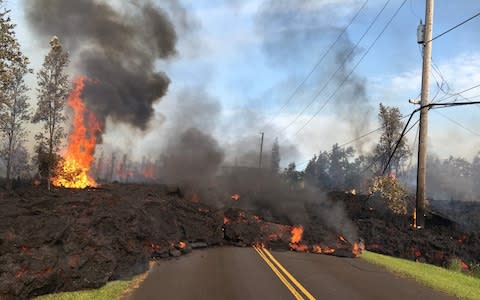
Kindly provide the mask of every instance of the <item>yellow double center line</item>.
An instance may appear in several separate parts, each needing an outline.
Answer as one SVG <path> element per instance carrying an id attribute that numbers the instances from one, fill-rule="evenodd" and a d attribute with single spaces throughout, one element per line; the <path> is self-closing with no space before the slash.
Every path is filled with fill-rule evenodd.
<path id="1" fill-rule="evenodd" d="M 305 300 L 304 296 L 309 300 L 315 300 L 317 299 L 303 287 L 274 257 L 268 250 L 263 247 L 253 246 L 255 250 L 259 255 L 267 264 L 277 276 L 280 280 L 288 289 L 297 300 Z"/>

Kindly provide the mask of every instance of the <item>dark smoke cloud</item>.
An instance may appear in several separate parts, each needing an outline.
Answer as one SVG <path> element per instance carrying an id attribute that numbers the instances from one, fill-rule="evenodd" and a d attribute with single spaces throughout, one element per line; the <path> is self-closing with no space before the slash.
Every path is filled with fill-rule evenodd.
<path id="1" fill-rule="evenodd" d="M 148 0 L 122 1 L 122 7 L 115 7 L 104 1 L 86 0 L 65 1 L 61 0 L 24 1 L 31 28 L 47 42 L 52 35 L 58 35 L 72 55 L 78 69 L 93 81 L 88 83 L 84 93 L 87 102 L 103 122 L 109 116 L 115 121 L 125 122 L 144 130 L 153 114 L 152 105 L 166 94 L 170 81 L 166 74 L 156 71 L 155 64 L 158 59 L 171 59 L 176 53 L 177 33 L 172 19 L 177 18 L 177 22 L 183 31 L 189 26 L 185 12 L 176 1 L 167 1 L 163 4 L 169 9 L 169 13 Z"/>
<path id="2" fill-rule="evenodd" d="M 359 5 L 352 0 L 352 5 L 340 7 L 336 4 L 329 1 L 307 0 L 292 1 L 286 0 L 266 0 L 262 5 L 257 17 L 256 24 L 257 32 L 263 39 L 263 47 L 268 61 L 277 67 L 298 72 L 298 66 L 305 66 L 302 72 L 306 74 L 309 70 L 320 58 L 330 45 L 342 31 L 344 24 L 332 25 L 331 19 L 344 19 L 344 12 Z M 345 33 L 314 74 L 313 78 L 307 83 L 306 89 L 311 91 L 305 94 L 309 103 L 313 96 L 329 79 L 336 70 L 340 67 L 334 79 L 316 101 L 321 102 L 325 101 L 350 72 L 356 56 L 360 51 L 355 51 L 349 56 L 355 45 Z M 368 116 L 372 109 L 369 103 L 365 86 L 366 80 L 357 75 L 353 74 L 331 102 L 335 104 L 334 112 L 343 120 L 349 124 L 355 138 L 361 134 L 360 130 L 368 127 L 369 120 Z M 363 145 L 359 143 L 355 146 L 361 151 Z M 341 66 L 345 60 L 345 65 Z M 318 108 L 318 103 L 314 110 Z"/>
<path id="3" fill-rule="evenodd" d="M 181 184 L 187 184 L 197 190 L 209 186 L 219 171 L 225 157 L 225 151 L 214 137 L 221 115 L 221 107 L 218 100 L 210 95 L 201 86 L 187 87 L 178 92 L 175 98 L 175 105 L 171 110 L 162 130 L 158 139 L 167 143 L 155 152 L 160 153 L 161 168 L 160 173 L 165 182 Z"/>
<path id="4" fill-rule="evenodd" d="M 177 139 L 168 145 L 162 157 L 162 171 L 164 172 L 166 181 L 170 183 L 185 184 L 199 188 L 204 188 L 210 186 L 212 180 L 217 173 L 224 158 L 224 153 L 215 139 L 210 135 L 202 132 L 195 128 L 190 128 L 179 134 Z"/>

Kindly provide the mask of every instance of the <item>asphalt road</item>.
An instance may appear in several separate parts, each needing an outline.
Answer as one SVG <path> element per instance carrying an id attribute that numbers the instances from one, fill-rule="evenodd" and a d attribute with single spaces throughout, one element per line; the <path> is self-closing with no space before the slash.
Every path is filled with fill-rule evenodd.
<path id="1" fill-rule="evenodd" d="M 379 267 L 358 259 L 341 258 L 324 255 L 290 252 L 267 252 L 250 248 L 223 247 L 195 251 L 187 256 L 159 263 L 151 272 L 139 288 L 132 293 L 131 299 L 204 299 L 209 300 L 224 299 L 363 299 L 368 300 L 383 299 L 422 299 L 455 299 L 455 298 L 439 293 L 416 283 L 412 280 L 398 277 Z"/>

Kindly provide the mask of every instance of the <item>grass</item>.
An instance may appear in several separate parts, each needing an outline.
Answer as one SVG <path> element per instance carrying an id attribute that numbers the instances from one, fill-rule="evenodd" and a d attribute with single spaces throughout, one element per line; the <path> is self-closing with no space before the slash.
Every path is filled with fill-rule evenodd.
<path id="1" fill-rule="evenodd" d="M 126 289 L 130 286 L 131 282 L 129 281 L 116 281 L 108 283 L 104 286 L 98 289 L 86 290 L 79 291 L 73 292 L 66 292 L 51 294 L 46 295 L 35 298 L 37 300 L 75 300 L 106 299 L 118 299 Z"/>
<path id="2" fill-rule="evenodd" d="M 131 292 L 140 285 L 140 284 L 147 275 L 148 271 L 146 273 L 138 275 L 127 281 L 113 281 L 108 283 L 104 286 L 100 288 L 96 289 L 86 290 L 71 292 L 64 292 L 40 296 L 34 299 L 36 300 L 102 300 L 106 299 L 110 300 L 115 299 L 120 299 L 124 296 Z"/>
<path id="3" fill-rule="evenodd" d="M 418 282 L 439 291 L 444 292 L 463 299 L 469 299 L 480 300 L 480 279 L 454 271 L 428 264 L 415 262 L 365 251 L 361 257 L 368 262 L 383 266 L 389 270 L 413 279 Z"/>

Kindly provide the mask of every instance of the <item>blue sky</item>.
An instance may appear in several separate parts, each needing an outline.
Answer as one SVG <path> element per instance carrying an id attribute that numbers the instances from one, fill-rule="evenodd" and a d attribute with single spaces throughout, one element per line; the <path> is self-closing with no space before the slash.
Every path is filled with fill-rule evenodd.
<path id="1" fill-rule="evenodd" d="M 195 31 L 193 35 L 179 36 L 178 56 L 167 62 L 159 62 L 158 67 L 166 72 L 172 81 L 168 96 L 157 106 L 157 111 L 168 118 L 169 111 L 174 107 L 182 89 L 199 86 L 210 96 L 218 100 L 223 110 L 221 123 L 228 122 L 230 117 L 241 118 L 244 111 L 255 114 L 259 118 L 244 135 L 256 137 L 263 129 L 270 140 L 276 136 L 297 146 L 299 151 L 286 159 L 303 161 L 318 151 L 329 149 L 334 142 L 343 143 L 355 137 L 349 117 L 359 113 L 356 104 L 339 112 L 337 105 L 342 99 L 333 98 L 310 124 L 297 134 L 298 130 L 338 86 L 338 82 L 332 81 L 314 104 L 288 130 L 281 130 L 301 111 L 336 68 L 334 51 L 324 61 L 296 97 L 277 115 L 279 109 L 296 87 L 305 77 L 333 41 L 336 35 L 323 29 L 332 27 L 343 28 L 363 3 L 363 0 L 337 0 L 309 1 L 293 19 L 271 25 L 262 18 L 269 0 L 222 1 L 196 0 L 181 0 L 189 14 L 195 21 Z M 419 47 L 416 41 L 416 29 L 420 19 L 424 19 L 425 0 L 408 0 L 404 6 L 378 42 L 359 65 L 354 74 L 365 86 L 366 99 L 361 112 L 370 121 L 355 129 L 358 134 L 377 128 L 378 103 L 400 107 L 402 113 L 408 114 L 414 107 L 406 101 L 417 96 L 420 88 L 421 60 Z M 452 92 L 462 90 L 480 83 L 480 16 L 433 42 L 433 59 Z M 451 154 L 470 158 L 480 150 L 480 126 L 480 106 L 447 109 L 439 112 L 471 130 L 467 131 L 438 113 L 430 113 L 430 144 L 432 149 L 443 158 Z M 475 0 L 437 0 L 435 5 L 434 24 L 434 36 L 480 11 L 480 2 Z M 18 36 L 26 54 L 31 57 L 33 67 L 37 71 L 47 50 L 31 36 L 23 15 L 21 1 L 7 0 L 7 7 L 12 8 L 12 17 L 18 25 Z M 403 0 L 391 0 L 377 22 L 365 37 L 352 61 L 346 65 L 347 72 L 353 67 Z M 384 4 L 384 0 L 370 0 L 347 32 L 350 42 L 355 43 Z M 291 29 L 299 36 L 303 29 L 308 35 L 302 45 L 284 44 L 272 50 L 267 47 L 276 45 L 276 38 Z M 134 143 L 140 148 L 159 136 L 155 133 L 147 133 L 143 141 Z M 372 134 L 364 146 L 367 151 L 378 137 Z M 480 95 L 480 88 L 465 94 L 466 97 Z M 436 94 L 435 78 L 432 77 L 431 98 Z M 274 128 L 266 127 L 262 120 L 271 121 Z M 415 130 L 411 131 L 409 144 L 413 145 Z M 216 128 L 215 135 L 222 136 L 222 128 Z M 115 130 L 111 129 L 112 140 L 116 139 Z M 287 18 L 292 12 L 282 12 Z M 341 90 L 338 97 L 351 97 L 343 95 Z M 445 95 L 439 92 L 437 100 Z M 432 74 L 440 81 L 439 74 Z M 230 133 L 233 140 L 237 133 Z"/>

